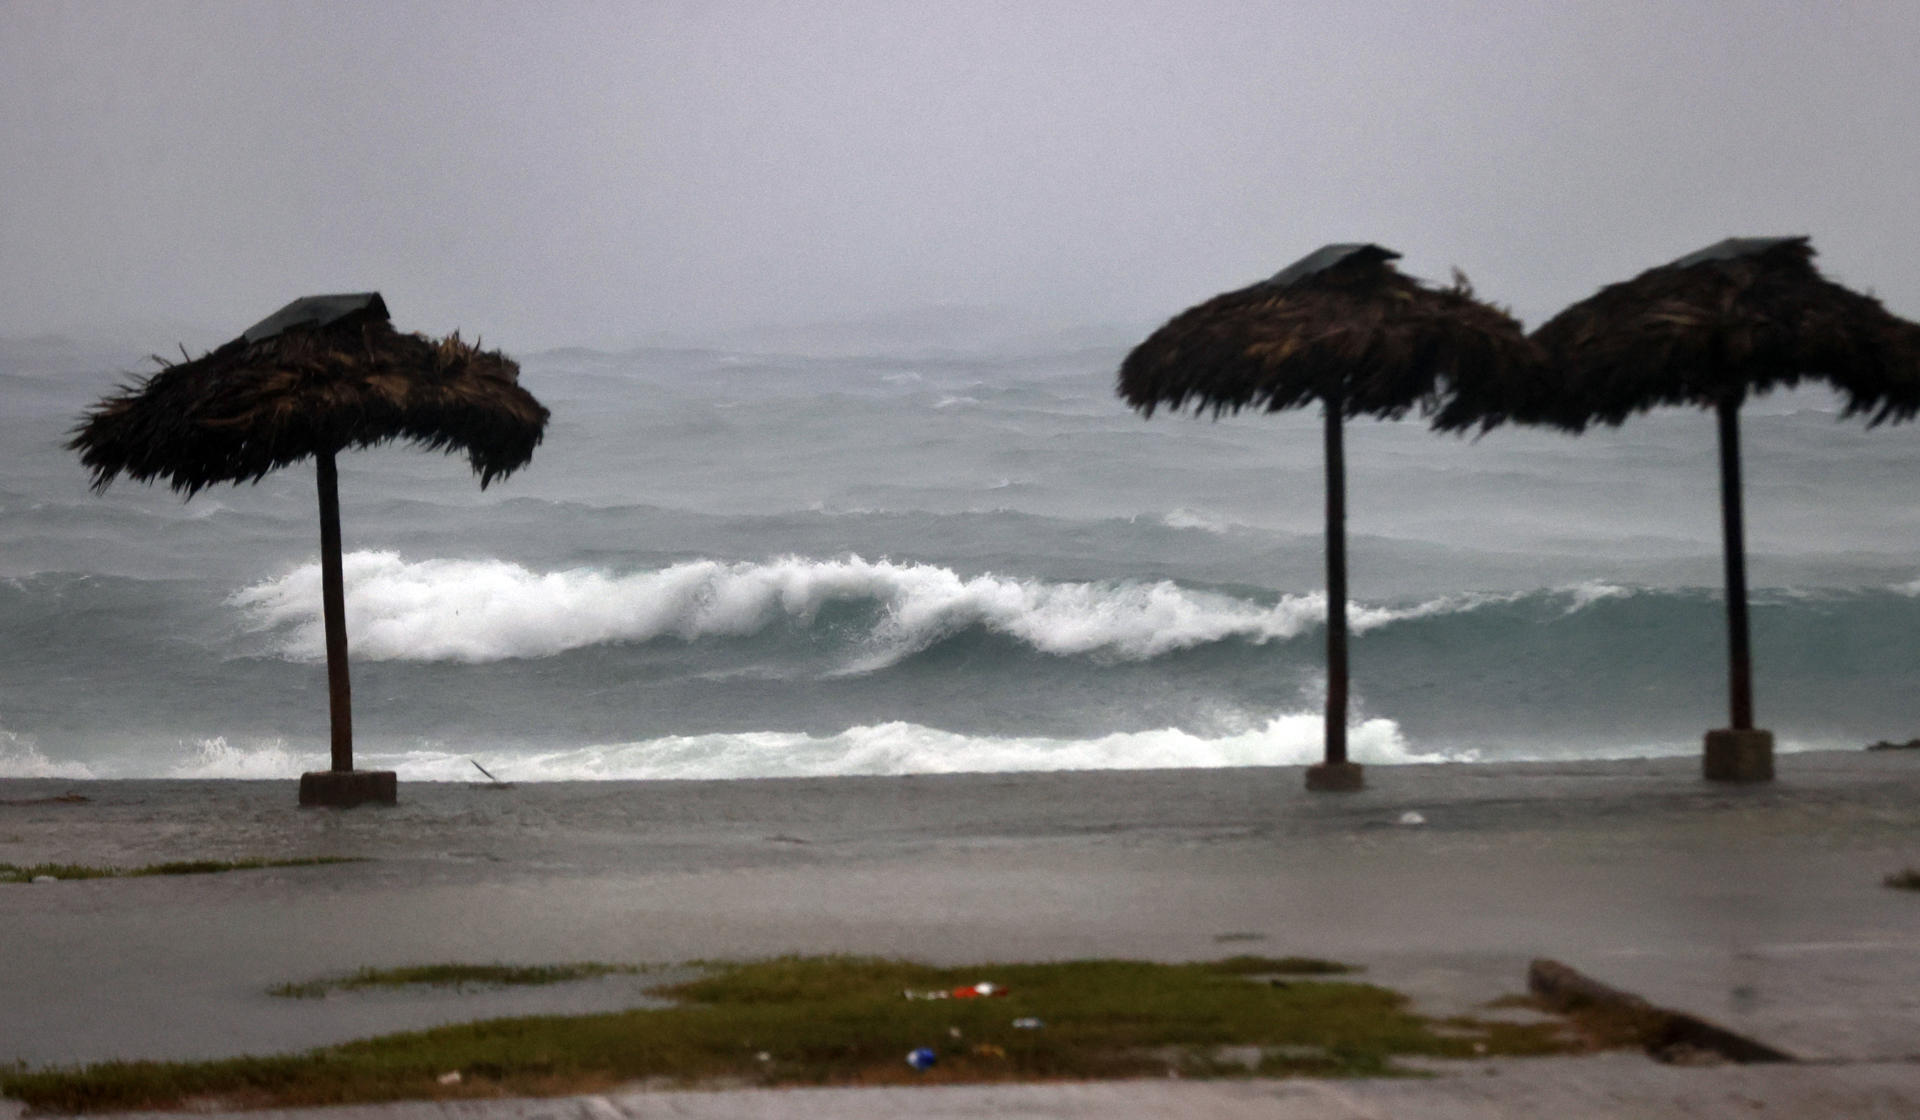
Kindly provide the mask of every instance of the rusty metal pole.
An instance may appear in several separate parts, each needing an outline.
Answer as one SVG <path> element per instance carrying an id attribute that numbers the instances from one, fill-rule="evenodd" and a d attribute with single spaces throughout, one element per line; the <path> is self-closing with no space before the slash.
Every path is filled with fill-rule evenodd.
<path id="1" fill-rule="evenodd" d="M 329 690 L 331 737 L 331 768 L 335 771 L 352 771 L 353 764 L 351 704 L 344 602 L 341 537 L 336 462 L 332 451 L 316 454 L 316 463 L 321 525 L 321 560 L 324 626 Z"/>
<path id="2" fill-rule="evenodd" d="M 1731 730 L 1753 730 L 1753 714 L 1747 584 L 1745 564 L 1738 411 L 1739 401 L 1729 398 L 1718 403 L 1726 606 L 1729 634 L 1729 670 Z"/>
<path id="3" fill-rule="evenodd" d="M 1327 666 L 1328 680 L 1325 719 L 1325 763 L 1342 764 L 1347 762 L 1346 732 L 1349 688 L 1344 490 L 1343 401 L 1337 393 L 1325 400 L 1325 445 L 1326 513 L 1325 548 L 1327 575 Z"/>

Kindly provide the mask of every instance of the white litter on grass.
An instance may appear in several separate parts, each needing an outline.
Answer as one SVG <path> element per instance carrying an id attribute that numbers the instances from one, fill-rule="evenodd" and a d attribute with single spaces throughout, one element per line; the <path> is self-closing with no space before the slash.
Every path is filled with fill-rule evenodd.
<path id="1" fill-rule="evenodd" d="M 1426 818 L 1418 811 L 1409 810 L 1403 813 L 1398 819 L 1398 823 L 1403 826 L 1418 826 L 1426 823 Z"/>
<path id="2" fill-rule="evenodd" d="M 38 875 L 31 878 L 31 883 L 39 884 L 40 883 L 52 883 L 60 881 L 56 876 L 48 875 Z"/>

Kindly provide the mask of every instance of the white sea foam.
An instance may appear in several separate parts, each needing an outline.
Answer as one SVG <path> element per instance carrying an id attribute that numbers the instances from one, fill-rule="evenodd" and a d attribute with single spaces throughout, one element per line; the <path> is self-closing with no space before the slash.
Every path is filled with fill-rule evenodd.
<path id="1" fill-rule="evenodd" d="M 309 752 L 295 751 L 278 739 L 256 741 L 249 744 L 231 744 L 223 736 L 203 739 L 174 751 L 143 751 L 135 755 L 112 755 L 87 761 L 49 759 L 32 740 L 0 729 L 0 778 L 115 779 L 291 779 L 306 771 L 325 768 L 328 762 L 324 746 Z"/>
<path id="2" fill-rule="evenodd" d="M 493 749 L 455 753 L 436 743 L 402 751 L 364 746 L 355 755 L 360 768 L 394 770 L 403 781 L 482 781 L 472 762 L 477 761 L 501 781 L 692 780 L 1304 765 L 1320 761 L 1323 749 L 1321 714 L 1290 712 L 1251 729 L 1212 736 L 1172 729 L 1116 734 L 1088 739 L 969 736 L 904 722 L 852 727 L 834 736 L 764 731 L 681 736 L 542 752 Z M 303 754 L 274 739 L 235 746 L 220 738 L 204 740 L 188 754 L 122 756 L 92 764 L 49 760 L 32 747 L 0 734 L 0 778 L 121 779 L 290 779 L 327 765 L 323 746 Z M 1407 742 L 1394 721 L 1376 717 L 1349 728 L 1349 756 L 1367 765 L 1481 761 L 1479 750 L 1418 750 Z M 1581 746 L 1559 751 L 1499 750 L 1494 757 L 1501 762 L 1628 759 L 1688 755 L 1698 744 L 1654 742 Z M 1858 748 L 1852 741 L 1782 739 L 1780 753 Z"/>
<path id="3" fill-rule="evenodd" d="M 1086 739 L 970 736 L 904 722 L 853 727 L 832 736 L 768 731 L 679 736 L 544 752 L 481 751 L 456 754 L 436 745 L 399 752 L 362 746 L 355 759 L 362 768 L 395 770 L 406 781 L 477 781 L 474 759 L 503 781 L 713 779 L 1297 765 L 1320 761 L 1322 753 L 1322 718 L 1317 712 L 1279 715 L 1247 730 L 1211 736 L 1173 729 L 1116 734 Z M 153 772 L 70 775 L 125 777 L 284 779 L 324 765 L 323 757 L 298 753 L 275 741 L 235 747 L 218 738 L 201 743 L 196 755 L 156 767 Z M 1349 752 L 1356 761 L 1373 765 L 1472 760 L 1472 753 L 1422 754 L 1409 746 L 1393 721 L 1376 717 L 1349 729 Z"/>
<path id="4" fill-rule="evenodd" d="M 276 739 L 258 742 L 248 746 L 232 746 L 224 736 L 198 740 L 194 754 L 172 764 L 165 776 L 172 778 L 207 778 L 266 779 L 294 777 L 306 771 L 326 768 L 328 761 L 319 751 L 309 754 L 290 750 L 284 741 Z"/>
<path id="5" fill-rule="evenodd" d="M 527 780 L 597 777 L 683 779 L 931 773 L 1186 768 L 1305 764 L 1319 761 L 1323 751 L 1322 718 L 1317 712 L 1281 715 L 1252 730 L 1212 738 L 1176 729 L 1116 734 L 1081 740 L 1028 737 L 973 737 L 902 722 L 852 728 L 831 737 L 775 733 L 691 736 L 595 747 L 526 758 L 510 765 Z M 1443 759 L 1412 752 L 1392 720 L 1372 719 L 1352 729 L 1349 748 L 1354 760 L 1378 765 Z"/>
<path id="6" fill-rule="evenodd" d="M 1232 522 L 1203 512 L 1182 508 L 1178 508 L 1162 516 L 1162 523 L 1173 529 L 1195 529 L 1217 535 L 1226 535 L 1238 527 Z"/>
<path id="7" fill-rule="evenodd" d="M 1615 599 L 1631 597 L 1634 593 L 1632 589 L 1598 581 L 1587 581 L 1565 590 L 1571 601 L 1565 613 L 1571 615 L 1599 602 Z"/>
<path id="8" fill-rule="evenodd" d="M 753 635 L 781 622 L 805 627 L 829 604 L 866 604 L 878 609 L 877 619 L 849 659 L 850 672 L 881 668 L 969 627 L 984 627 L 1052 655 L 1142 660 L 1230 638 L 1260 643 L 1288 639 L 1325 622 L 1324 594 L 1285 595 L 1271 604 L 1162 581 L 1052 582 L 987 574 L 966 578 L 945 567 L 880 560 L 783 558 L 761 563 L 684 562 L 661 570 L 615 575 L 586 568 L 542 573 L 498 560 L 406 560 L 390 552 L 355 552 L 344 559 L 347 620 L 355 658 L 476 662 L 542 657 L 599 644 L 673 638 L 692 640 Z M 324 656 L 318 565 L 308 565 L 241 591 L 234 598 L 254 627 L 282 634 L 282 653 L 306 660 Z M 1498 597 L 1460 595 L 1403 607 L 1353 606 L 1348 615 L 1356 633 L 1397 621 L 1475 608 Z"/>
<path id="9" fill-rule="evenodd" d="M 1374 607 L 1350 602 L 1348 610 L 1349 630 L 1354 633 L 1363 633 L 1393 623 L 1472 611 L 1488 605 L 1511 602 L 1522 596 L 1514 593 L 1463 593 L 1443 596 L 1404 607 Z M 1319 619 L 1324 622 L 1325 596 L 1321 592 L 1308 597 L 1319 606 Z"/>
<path id="10" fill-rule="evenodd" d="M 42 753 L 33 739 L 0 728 L 0 778 L 39 778 L 88 779 L 98 776 L 92 767 L 80 762 L 50 760 Z"/>

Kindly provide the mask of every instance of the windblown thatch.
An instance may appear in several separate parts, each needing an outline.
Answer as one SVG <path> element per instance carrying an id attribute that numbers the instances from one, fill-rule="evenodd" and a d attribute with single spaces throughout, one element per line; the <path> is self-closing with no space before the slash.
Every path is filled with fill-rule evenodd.
<path id="1" fill-rule="evenodd" d="M 1593 423 L 1619 424 L 1632 414 L 1668 404 L 1701 406 L 1717 413 L 1728 637 L 1729 727 L 1710 734 L 1703 766 L 1707 778 L 1764 781 L 1772 777 L 1771 737 L 1755 731 L 1742 495 L 1739 411 L 1747 397 L 1810 379 L 1827 380 L 1846 398 L 1846 413 L 1866 415 L 1869 424 L 1910 419 L 1920 410 L 1920 327 L 1891 315 L 1875 300 L 1825 280 L 1812 265 L 1813 249 L 1806 237 L 1728 239 L 1609 287 L 1562 311 L 1533 334 L 1552 370 L 1545 393 L 1492 393 L 1472 404 L 1464 420 L 1489 427 L 1507 418 L 1579 432 Z"/>
<path id="2" fill-rule="evenodd" d="M 406 440 L 431 450 L 464 451 L 483 486 L 527 463 L 542 435 L 549 411 L 517 384 L 518 364 L 496 351 L 484 351 L 454 335 L 439 341 L 395 331 L 377 294 L 299 300 L 240 337 L 197 359 L 171 364 L 100 402 L 84 416 L 68 444 L 92 471 L 94 489 L 104 489 L 121 473 L 141 482 L 162 479 L 187 496 L 216 483 L 249 481 L 318 453 Z"/>
<path id="3" fill-rule="evenodd" d="M 1347 759 L 1348 666 L 1343 425 L 1352 416 L 1399 417 L 1417 404 L 1431 410 L 1471 386 L 1483 391 L 1525 381 L 1537 372 L 1536 352 L 1509 315 L 1474 299 L 1463 277 L 1450 289 L 1434 290 L 1400 274 L 1391 264 L 1398 254 L 1374 244 L 1326 245 L 1260 284 L 1215 297 L 1175 317 L 1132 351 L 1120 367 L 1118 393 L 1149 418 L 1159 405 L 1218 414 L 1251 406 L 1273 412 L 1322 401 L 1326 473 L 1327 669 L 1324 764 L 1307 770 L 1308 789 L 1349 790 L 1361 788 L 1360 769 Z"/>
<path id="4" fill-rule="evenodd" d="M 1130 405 L 1150 416 L 1160 406 L 1223 413 L 1249 408 L 1275 412 L 1319 401 L 1338 401 L 1342 416 L 1399 417 L 1417 405 L 1432 410 L 1457 386 L 1503 383 L 1532 377 L 1537 362 L 1515 319 L 1475 298 L 1463 277 L 1448 289 L 1432 289 L 1398 272 L 1390 262 L 1400 255 L 1376 245 L 1329 245 L 1269 280 L 1215 297 L 1175 317 L 1133 350 L 1120 367 L 1118 392 Z"/>
<path id="5" fill-rule="evenodd" d="M 252 481 L 309 456 L 314 459 L 320 523 L 322 612 L 327 658 L 332 773 L 302 776 L 301 804 L 393 803 L 395 783 L 392 772 L 354 774 L 336 453 L 402 438 L 430 449 L 465 450 L 483 486 L 525 464 L 541 439 L 549 412 L 517 384 L 518 365 L 498 352 L 485 352 L 454 335 L 439 341 L 394 331 L 378 292 L 297 299 L 212 353 L 165 368 L 105 399 L 85 416 L 68 443 L 92 472 L 94 490 L 103 490 L 121 473 L 141 482 L 162 478 L 189 497 L 214 483 Z"/>
<path id="6" fill-rule="evenodd" d="M 1619 425 L 1629 415 L 1666 404 L 1712 407 L 1811 379 L 1828 381 L 1844 395 L 1847 414 L 1865 414 L 1870 424 L 1911 419 L 1920 409 L 1920 328 L 1887 312 L 1877 300 L 1825 280 L 1811 262 L 1815 253 L 1806 237 L 1730 239 L 1608 287 L 1560 312 L 1532 335 L 1548 356 L 1558 384 L 1552 399 L 1514 409 L 1514 418 L 1578 431 L 1593 422 Z"/>

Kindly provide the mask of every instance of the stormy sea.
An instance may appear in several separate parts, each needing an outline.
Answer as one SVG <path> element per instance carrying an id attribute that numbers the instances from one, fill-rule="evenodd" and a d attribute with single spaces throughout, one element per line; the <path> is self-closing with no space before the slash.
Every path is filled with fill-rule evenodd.
<path id="1" fill-rule="evenodd" d="M 1324 629 L 1321 438 L 1316 413 L 1142 419 L 1114 397 L 1114 371 L 1131 340 L 1120 333 L 980 330 L 925 340 L 853 329 L 727 345 L 521 352 L 522 381 L 554 414 L 530 467 L 483 492 L 462 459 L 393 446 L 340 459 L 357 762 L 416 780 L 473 780 L 476 762 L 503 780 L 702 778 L 1295 764 L 1318 758 Z M 1356 759 L 1366 763 L 1607 758 L 1691 753 L 1727 717 L 1718 484 L 1712 416 L 1668 409 L 1579 436 L 1503 428 L 1475 440 L 1434 435 L 1416 418 L 1347 427 Z M 134 351 L 49 337 L 0 342 L 0 777 L 283 777 L 327 765 L 314 470 L 307 464 L 192 499 L 122 480 L 98 496 L 63 440 L 83 408 L 128 377 L 153 368 Z M 1743 413 L 1758 718 L 1788 750 L 1850 747 L 1920 734 L 1920 426 L 1867 430 L 1820 391 L 1754 400 Z"/>

